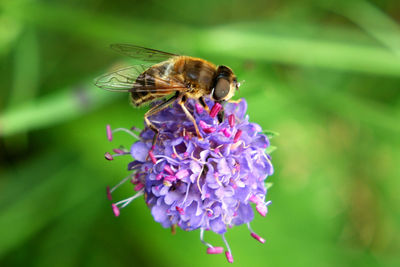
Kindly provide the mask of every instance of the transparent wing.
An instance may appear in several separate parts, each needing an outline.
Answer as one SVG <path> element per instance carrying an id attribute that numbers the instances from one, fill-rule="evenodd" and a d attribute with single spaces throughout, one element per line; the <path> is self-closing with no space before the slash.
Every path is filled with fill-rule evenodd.
<path id="1" fill-rule="evenodd" d="M 135 59 L 141 61 L 152 63 L 156 63 L 161 62 L 167 60 L 172 57 L 178 56 L 178 55 L 153 49 L 141 47 L 139 46 L 128 44 L 112 44 L 110 47 L 115 51 L 121 54 Z"/>
<path id="2" fill-rule="evenodd" d="M 95 85 L 101 88 L 109 91 L 126 92 L 149 92 L 168 93 L 172 91 L 183 91 L 187 88 L 181 81 L 177 79 L 172 76 L 163 78 L 152 76 L 143 72 L 148 68 L 142 65 L 136 65 L 130 67 L 124 68 L 111 73 L 106 74 L 101 76 L 95 80 Z M 144 85 L 137 80 L 140 75 L 140 80 L 145 79 L 154 81 L 153 85 Z"/>

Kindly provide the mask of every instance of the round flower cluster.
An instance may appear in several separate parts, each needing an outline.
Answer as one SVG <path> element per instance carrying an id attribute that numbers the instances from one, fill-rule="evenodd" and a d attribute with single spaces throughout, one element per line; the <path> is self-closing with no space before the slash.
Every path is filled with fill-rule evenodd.
<path id="1" fill-rule="evenodd" d="M 134 133 L 136 129 L 126 129 L 120 128 L 112 130 L 107 125 L 107 135 L 111 142 L 112 134 L 118 131 L 124 131 L 139 139 L 128 149 L 114 149 L 114 154 L 106 153 L 105 157 L 110 160 L 117 156 L 130 154 L 134 159 L 127 167 L 132 173 L 113 188 L 107 191 L 110 201 L 112 192 L 124 182 L 129 181 L 134 184 L 134 190 L 138 192 L 130 198 L 112 204 L 114 215 L 119 216 L 120 210 L 142 194 L 154 218 L 165 227 L 179 227 L 187 231 L 200 229 L 200 239 L 207 247 L 207 254 L 218 254 L 223 252 L 225 248 L 213 246 L 203 240 L 204 230 L 210 230 L 221 235 L 226 247 L 225 253 L 229 262 L 233 262 L 232 254 L 224 235 L 228 228 L 236 225 L 247 224 L 252 237 L 262 243 L 266 242 L 251 229 L 250 222 L 255 217 L 250 203 L 255 203 L 256 211 L 264 217 L 267 213 L 267 208 L 271 201 L 265 201 L 266 190 L 265 179 L 273 173 L 273 168 L 266 150 L 271 144 L 259 125 L 249 122 L 246 114 L 247 104 L 245 100 L 225 104 L 224 108 L 219 104 L 207 99 L 207 106 L 212 107 L 209 113 L 200 105 L 190 98 L 185 105 L 194 117 L 200 131 L 201 137 L 196 136 L 194 123 L 187 118 L 181 107 L 176 103 L 151 117 L 151 121 L 159 131 L 156 145 L 152 147 L 154 132 L 146 127 L 138 136 Z"/>

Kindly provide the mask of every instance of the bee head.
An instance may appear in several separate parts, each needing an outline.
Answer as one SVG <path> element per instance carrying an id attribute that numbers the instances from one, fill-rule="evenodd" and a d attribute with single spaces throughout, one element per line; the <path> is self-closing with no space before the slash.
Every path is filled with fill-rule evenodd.
<path id="1" fill-rule="evenodd" d="M 211 97 L 216 101 L 224 101 L 228 100 L 233 97 L 234 93 L 238 89 L 239 85 L 235 76 L 230 68 L 226 66 L 219 66 L 217 70 Z"/>

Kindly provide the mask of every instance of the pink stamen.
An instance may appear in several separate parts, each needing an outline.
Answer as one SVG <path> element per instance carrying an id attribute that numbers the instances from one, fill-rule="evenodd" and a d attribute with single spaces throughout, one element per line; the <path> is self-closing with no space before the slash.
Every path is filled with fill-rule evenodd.
<path id="1" fill-rule="evenodd" d="M 204 109 L 200 104 L 196 103 L 195 106 L 197 113 L 200 114 L 204 111 Z"/>
<path id="2" fill-rule="evenodd" d="M 107 193 L 107 197 L 111 202 L 112 198 L 111 193 L 110 191 L 110 187 L 108 185 L 106 189 Z"/>
<path id="3" fill-rule="evenodd" d="M 180 207 L 176 206 L 176 210 L 181 214 L 179 215 L 184 215 L 185 214 L 183 209 Z"/>
<path id="4" fill-rule="evenodd" d="M 152 162 L 154 163 L 152 164 L 156 164 L 157 161 L 154 155 L 153 150 L 150 150 L 148 153 Z"/>
<path id="5" fill-rule="evenodd" d="M 164 177 L 164 181 L 172 182 L 176 181 L 176 177 L 171 175 L 172 176 L 168 176 Z"/>
<path id="6" fill-rule="evenodd" d="M 208 247 L 207 250 L 207 254 L 219 254 L 223 253 L 224 249 L 223 247 Z"/>
<path id="7" fill-rule="evenodd" d="M 199 122 L 199 126 L 203 129 L 205 129 L 209 127 L 209 125 L 207 125 L 204 121 L 200 120 Z"/>
<path id="8" fill-rule="evenodd" d="M 249 199 L 250 202 L 257 204 L 263 201 L 257 196 L 256 195 L 252 195 Z"/>
<path id="9" fill-rule="evenodd" d="M 120 214 L 120 212 L 118 208 L 115 204 L 110 205 L 112 206 L 113 212 L 116 217 L 118 217 Z"/>
<path id="10" fill-rule="evenodd" d="M 235 124 L 235 116 L 234 114 L 230 114 L 228 117 L 229 124 L 231 128 L 233 128 Z"/>
<path id="11" fill-rule="evenodd" d="M 199 124 L 199 125 L 203 130 L 206 133 L 211 133 L 216 131 L 216 129 L 215 128 L 210 126 L 206 123 L 204 121 L 200 121 Z"/>
<path id="12" fill-rule="evenodd" d="M 188 176 L 189 174 L 188 170 L 185 169 L 183 170 L 178 171 L 175 175 L 178 179 L 182 179 Z"/>
<path id="13" fill-rule="evenodd" d="M 174 175 L 174 173 L 170 166 L 169 165 L 165 165 L 164 168 L 164 169 L 168 174 L 173 175 Z"/>
<path id="14" fill-rule="evenodd" d="M 256 206 L 256 209 L 260 215 L 262 215 L 264 218 L 268 212 L 268 209 L 266 205 L 265 207 L 265 204 L 261 202 L 260 204 L 259 202 Z"/>
<path id="15" fill-rule="evenodd" d="M 227 259 L 229 263 L 233 263 L 234 259 L 233 261 L 233 256 L 232 255 L 229 251 L 225 251 L 225 254 Z"/>
<path id="16" fill-rule="evenodd" d="M 234 141 L 233 139 L 234 143 L 236 143 L 238 141 L 242 134 L 242 130 L 239 129 L 236 133 L 234 137 Z"/>
<path id="17" fill-rule="evenodd" d="M 231 132 L 226 128 L 225 127 L 222 131 L 224 135 L 228 138 L 231 136 Z"/>
<path id="18" fill-rule="evenodd" d="M 113 160 L 113 156 L 108 152 L 106 152 L 104 156 L 106 157 L 104 158 L 110 161 Z"/>
<path id="19" fill-rule="evenodd" d="M 252 232 L 251 235 L 252 237 L 261 243 L 265 243 L 265 239 L 264 239 L 256 234 L 257 233 Z"/>
<path id="20" fill-rule="evenodd" d="M 205 134 L 206 133 L 212 133 L 216 131 L 217 130 L 213 127 L 208 127 L 210 128 L 204 129 Z"/>
<path id="21" fill-rule="evenodd" d="M 112 131 L 110 125 L 107 125 L 106 128 L 107 135 L 107 139 L 110 141 L 112 141 Z"/>
<path id="22" fill-rule="evenodd" d="M 117 154 L 125 154 L 123 153 L 125 152 L 120 149 L 113 149 L 113 152 Z"/>
<path id="23" fill-rule="evenodd" d="M 210 116 L 213 118 L 217 115 L 220 110 L 221 110 L 222 106 L 221 104 L 217 102 L 218 103 L 215 103 L 210 112 Z"/>
<path id="24" fill-rule="evenodd" d="M 140 183 L 138 184 L 134 187 L 135 192 L 136 191 L 140 191 L 144 186 L 144 184 L 142 183 Z"/>

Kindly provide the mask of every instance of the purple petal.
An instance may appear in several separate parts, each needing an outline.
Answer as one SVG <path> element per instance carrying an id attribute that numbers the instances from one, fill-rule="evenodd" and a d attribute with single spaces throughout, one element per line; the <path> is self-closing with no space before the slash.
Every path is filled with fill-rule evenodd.
<path id="1" fill-rule="evenodd" d="M 223 223 L 221 216 L 213 220 L 210 220 L 210 224 L 211 230 L 219 234 L 222 234 L 226 232 L 226 227 L 225 223 Z"/>
<path id="2" fill-rule="evenodd" d="M 146 157 L 148 156 L 149 148 L 145 143 L 138 141 L 133 144 L 131 148 L 131 154 L 133 158 L 139 161 L 144 162 L 146 161 Z"/>

